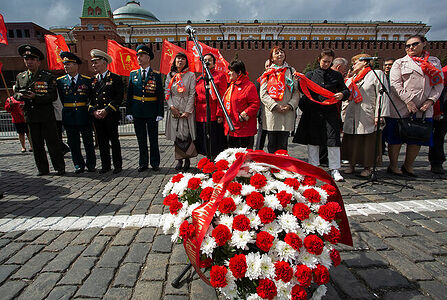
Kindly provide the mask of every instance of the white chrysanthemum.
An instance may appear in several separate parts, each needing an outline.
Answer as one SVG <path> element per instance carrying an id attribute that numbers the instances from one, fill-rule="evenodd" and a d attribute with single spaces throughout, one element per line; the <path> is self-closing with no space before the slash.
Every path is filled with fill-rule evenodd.
<path id="1" fill-rule="evenodd" d="M 276 220 L 272 222 L 264 225 L 260 230 L 262 231 L 266 231 L 267 232 L 276 238 L 277 238 L 278 235 L 282 230 L 281 226 L 278 224 Z"/>
<path id="2" fill-rule="evenodd" d="M 261 163 L 250 162 L 243 165 L 246 166 L 247 166 L 249 170 L 250 173 L 260 173 L 269 171 L 270 168 Z"/>
<path id="3" fill-rule="evenodd" d="M 263 298 L 262 298 L 257 294 L 250 294 L 249 296 L 248 294 L 247 300 L 263 300 Z"/>
<path id="4" fill-rule="evenodd" d="M 253 175 L 252 174 L 248 172 L 248 169 L 243 168 L 239 169 L 239 170 L 237 174 L 237 177 L 242 177 L 249 178 Z"/>
<path id="5" fill-rule="evenodd" d="M 224 214 L 226 215 L 221 215 L 217 223 L 218 225 L 221 224 L 222 224 L 226 226 L 230 229 L 232 228 L 233 221 L 234 217 L 233 215 L 228 215 Z"/>
<path id="6" fill-rule="evenodd" d="M 257 213 L 252 211 L 252 212 L 245 216 L 250 220 L 250 227 L 256 230 L 257 230 L 262 223 L 261 220 L 257 214 Z"/>
<path id="7" fill-rule="evenodd" d="M 172 189 L 171 193 L 175 193 L 175 194 L 179 195 L 179 197 L 183 195 L 183 194 L 187 188 L 188 182 L 192 177 L 195 177 L 192 174 L 186 173 L 182 179 L 179 182 L 175 183 Z"/>
<path id="8" fill-rule="evenodd" d="M 231 195 L 230 196 L 233 200 L 236 206 L 237 205 L 238 205 L 242 203 L 243 202 L 243 198 L 241 196 L 237 195 L 238 196 Z"/>
<path id="9" fill-rule="evenodd" d="M 324 266 L 329 270 L 332 265 L 332 261 L 330 257 L 330 251 L 331 251 L 328 247 L 324 247 L 322 252 L 321 255 L 318 256 L 318 260 L 320 261 L 320 264 Z"/>
<path id="10" fill-rule="evenodd" d="M 174 185 L 170 179 L 169 181 L 165 186 L 162 193 L 163 197 L 165 197 L 170 194 L 170 192 Z"/>
<path id="11" fill-rule="evenodd" d="M 212 255 L 214 250 L 217 246 L 217 243 L 216 243 L 214 238 L 210 236 L 206 236 L 203 240 L 200 250 L 202 254 L 206 255 L 207 257 L 212 258 Z"/>
<path id="12" fill-rule="evenodd" d="M 270 256 L 266 254 L 263 254 L 261 257 L 261 262 L 260 266 L 262 274 L 262 277 L 272 279 L 275 277 L 275 267 Z"/>
<path id="13" fill-rule="evenodd" d="M 293 192 L 294 198 L 297 202 L 302 203 L 309 204 L 306 202 L 308 202 L 306 198 L 302 195 L 302 191 L 298 190 Z"/>
<path id="14" fill-rule="evenodd" d="M 243 153 L 247 153 L 247 149 L 245 148 L 230 148 L 221 152 L 215 159 L 216 162 L 220 160 L 227 160 L 229 163 L 230 166 L 236 159 L 235 154 L 240 152 Z"/>
<path id="15" fill-rule="evenodd" d="M 163 224 L 163 228 L 162 226 L 163 232 L 164 234 L 168 234 L 170 230 L 173 226 L 175 220 L 175 216 L 171 214 L 166 214 L 165 213 L 163 222 L 160 224 Z"/>
<path id="16" fill-rule="evenodd" d="M 277 288 L 277 299 L 280 300 L 290 300 L 291 290 L 293 286 L 290 282 L 286 283 L 281 280 L 276 281 L 275 279 L 274 282 Z"/>
<path id="17" fill-rule="evenodd" d="M 195 203 L 191 204 L 193 205 L 188 206 L 187 211 L 187 215 L 190 216 L 191 216 L 193 211 L 202 204 L 198 202 Z"/>
<path id="18" fill-rule="evenodd" d="M 295 232 L 296 230 L 299 226 L 297 220 L 297 218 L 293 215 L 289 213 L 283 213 L 277 217 L 278 222 L 282 229 L 286 232 Z"/>
<path id="19" fill-rule="evenodd" d="M 300 252 L 297 257 L 298 262 L 302 263 L 303 264 L 312 269 L 316 268 L 317 264 L 318 264 L 318 260 L 316 256 L 312 254 L 307 251 L 304 250 Z"/>
<path id="20" fill-rule="evenodd" d="M 314 187 L 315 190 L 319 193 L 321 197 L 321 201 L 320 202 L 321 204 L 325 204 L 327 201 L 328 194 L 327 193 L 325 190 L 319 187 Z"/>
<path id="21" fill-rule="evenodd" d="M 276 196 L 277 195 L 271 194 L 264 197 L 264 205 L 273 209 L 274 210 L 282 210 L 283 208 L 280 203 Z"/>
<path id="22" fill-rule="evenodd" d="M 210 178 L 206 180 L 203 180 L 201 184 L 201 188 L 204 189 L 207 187 L 215 188 L 214 187 L 214 183 L 212 179 L 213 178 Z"/>
<path id="23" fill-rule="evenodd" d="M 277 193 L 277 180 L 272 180 L 274 181 L 267 181 L 267 183 L 262 189 L 265 193 L 267 195 L 273 195 Z"/>
<path id="24" fill-rule="evenodd" d="M 315 215 L 311 213 L 309 216 L 309 218 L 302 221 L 301 226 L 305 233 L 313 233 L 315 230 L 314 223 Z"/>
<path id="25" fill-rule="evenodd" d="M 233 214 L 238 215 L 245 215 L 251 212 L 251 207 L 246 204 L 247 203 L 241 202 L 236 208 Z"/>
<path id="26" fill-rule="evenodd" d="M 321 235 L 329 233 L 331 228 L 331 223 L 330 223 L 319 216 L 317 216 L 314 220 L 313 222 L 315 230 Z"/>
<path id="27" fill-rule="evenodd" d="M 296 249 L 295 251 L 291 246 L 286 243 L 282 241 L 278 241 L 274 246 L 275 248 L 274 250 L 277 254 L 279 258 L 279 260 L 283 260 L 285 261 L 292 262 L 295 257 L 296 253 Z"/>
<path id="28" fill-rule="evenodd" d="M 235 283 L 234 282 L 230 283 L 228 283 L 228 278 L 227 281 L 228 285 L 222 288 L 218 288 L 219 291 L 228 299 L 236 299 L 238 298 L 237 291 L 237 287 Z M 232 272 L 227 272 L 227 275 L 231 273 Z"/>
<path id="29" fill-rule="evenodd" d="M 309 207 L 312 212 L 317 213 L 318 213 L 319 209 L 321 206 L 321 204 L 319 203 L 308 203 L 310 202 L 306 203 Z"/>
<path id="30" fill-rule="evenodd" d="M 262 272 L 260 266 L 261 268 L 261 258 L 259 253 L 257 252 L 255 253 L 251 252 L 246 255 L 247 270 L 245 276 L 251 280 L 257 279 L 261 276 Z"/>
<path id="31" fill-rule="evenodd" d="M 230 241 L 230 245 L 239 249 L 244 250 L 248 250 L 248 248 L 247 244 L 249 243 L 253 243 L 255 242 L 254 237 L 254 232 L 248 231 L 240 231 L 237 230 L 233 231 L 232 236 Z"/>
<path id="32" fill-rule="evenodd" d="M 324 285 L 320 285 L 314 292 L 310 300 L 319 300 L 325 295 L 327 291 L 327 287 Z"/>
<path id="33" fill-rule="evenodd" d="M 253 185 L 242 184 L 241 194 L 242 196 L 246 196 L 250 194 L 255 191 L 256 191 L 255 187 L 251 186 Z"/>

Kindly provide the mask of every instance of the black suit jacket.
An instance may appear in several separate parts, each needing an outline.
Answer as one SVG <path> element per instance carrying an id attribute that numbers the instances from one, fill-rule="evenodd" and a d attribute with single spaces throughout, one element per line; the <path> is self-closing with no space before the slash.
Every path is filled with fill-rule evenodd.
<path id="1" fill-rule="evenodd" d="M 99 82 L 99 75 L 95 76 L 95 77 L 92 83 L 93 96 L 89 105 L 89 111 L 92 115 L 95 110 L 106 109 L 109 115 L 115 115 L 119 116 L 119 108 L 123 102 L 124 88 L 122 78 L 118 75 L 109 71 L 108 71 L 104 79 Z"/>

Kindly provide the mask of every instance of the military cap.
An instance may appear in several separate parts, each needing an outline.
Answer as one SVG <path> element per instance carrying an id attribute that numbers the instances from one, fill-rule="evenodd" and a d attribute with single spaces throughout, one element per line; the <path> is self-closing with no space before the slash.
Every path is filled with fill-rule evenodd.
<path id="1" fill-rule="evenodd" d="M 79 64 L 82 64 L 82 62 L 80 58 L 74 54 L 70 52 L 61 52 L 60 55 L 61 59 L 62 58 L 62 63 L 71 62 Z"/>
<path id="2" fill-rule="evenodd" d="M 106 53 L 105 52 L 98 49 L 93 49 L 90 51 L 91 61 L 92 61 L 100 59 L 104 59 L 108 64 L 112 62 L 113 59 Z"/>
<path id="3" fill-rule="evenodd" d="M 154 56 L 153 52 L 151 48 L 147 46 L 142 44 L 143 45 L 139 45 L 136 49 L 137 55 L 144 53 L 145 54 L 149 55 L 149 56 L 151 60 L 155 57 Z"/>
<path id="4" fill-rule="evenodd" d="M 28 57 L 32 57 L 37 58 L 40 60 L 43 60 L 44 58 L 44 54 L 37 48 L 33 46 L 29 45 L 20 45 L 17 50 L 20 56 L 24 57 L 24 58 Z"/>

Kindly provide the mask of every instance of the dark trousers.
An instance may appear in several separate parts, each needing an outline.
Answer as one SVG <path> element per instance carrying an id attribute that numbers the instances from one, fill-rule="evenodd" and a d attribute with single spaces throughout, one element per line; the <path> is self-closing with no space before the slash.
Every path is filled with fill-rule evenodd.
<path id="1" fill-rule="evenodd" d="M 109 114 L 103 119 L 94 119 L 94 125 L 96 129 L 101 160 L 101 167 L 106 170 L 111 169 L 110 150 L 110 143 L 112 150 L 112 156 L 114 168 L 122 168 L 122 160 L 121 149 L 119 140 L 118 127 L 118 117 L 113 114 Z"/>
<path id="2" fill-rule="evenodd" d="M 45 143 L 47 147 L 53 167 L 56 171 L 60 171 L 65 170 L 65 164 L 61 148 L 61 144 L 57 133 L 56 122 L 54 121 L 47 121 L 49 122 L 28 123 L 29 132 L 30 134 L 33 151 L 35 162 L 39 172 L 45 173 L 49 173 L 49 166 L 47 157 L 45 149 Z"/>
<path id="3" fill-rule="evenodd" d="M 290 133 L 287 131 L 269 131 L 267 132 L 268 140 L 268 144 L 267 148 L 269 153 L 274 153 L 278 150 L 287 150 L 288 146 L 288 138 Z"/>
<path id="4" fill-rule="evenodd" d="M 148 167 L 149 159 L 148 155 L 148 151 L 147 136 L 149 136 L 150 150 L 150 165 L 153 167 L 159 167 L 160 163 L 160 155 L 158 141 L 158 123 L 155 118 L 134 118 L 134 125 L 135 133 L 137 138 L 139 149 L 139 167 Z"/>
<path id="5" fill-rule="evenodd" d="M 253 149 L 254 143 L 254 136 L 244 137 L 237 137 L 229 136 L 228 143 L 230 148 L 242 148 Z"/>
<path id="6" fill-rule="evenodd" d="M 86 165 L 88 169 L 94 169 L 96 165 L 96 158 L 93 141 L 93 136 L 91 123 L 86 125 L 73 125 L 75 126 L 66 125 L 65 127 L 67 135 L 67 139 L 70 149 L 74 165 L 80 167 L 78 168 L 84 169 Z M 81 134 L 86 154 L 86 160 L 85 162 L 81 150 L 81 145 L 80 138 Z"/>
<path id="7" fill-rule="evenodd" d="M 431 166 L 441 166 L 446 159 L 444 149 L 444 142 L 445 136 L 447 132 L 447 119 L 443 118 L 445 119 L 437 120 L 439 121 L 434 120 L 433 125 L 434 129 L 433 134 L 433 146 L 429 148 L 429 159 Z"/>
<path id="8" fill-rule="evenodd" d="M 63 136 L 62 138 L 63 130 L 63 125 L 62 121 L 60 121 L 56 120 L 57 132 L 59 138 L 61 143 L 61 147 L 63 154 L 69 152 L 70 150 L 69 146 L 66 145 L 63 141 Z"/>
<path id="9" fill-rule="evenodd" d="M 263 130 L 261 124 L 258 124 L 258 128 L 256 140 L 256 144 L 255 146 L 256 150 L 263 150 L 265 145 L 265 141 L 267 136 L 267 130 Z"/>

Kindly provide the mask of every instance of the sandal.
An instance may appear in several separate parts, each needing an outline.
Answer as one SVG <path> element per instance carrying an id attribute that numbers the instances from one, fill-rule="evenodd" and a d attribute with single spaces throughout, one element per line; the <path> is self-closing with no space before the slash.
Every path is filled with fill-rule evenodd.
<path id="1" fill-rule="evenodd" d="M 351 166 L 347 167 L 347 168 L 343 170 L 344 174 L 351 174 L 355 172 L 355 167 Z"/>

